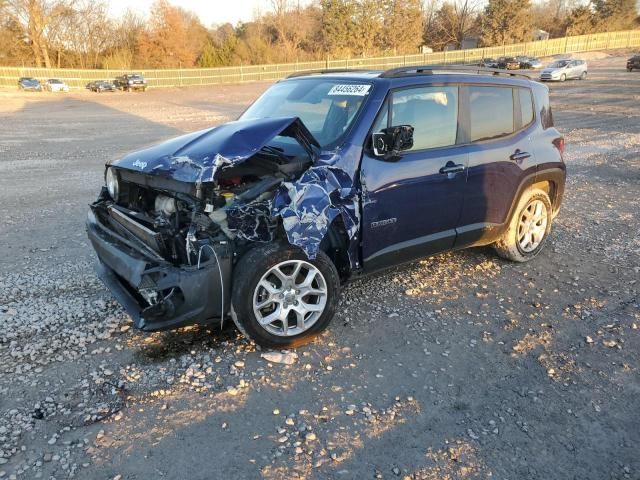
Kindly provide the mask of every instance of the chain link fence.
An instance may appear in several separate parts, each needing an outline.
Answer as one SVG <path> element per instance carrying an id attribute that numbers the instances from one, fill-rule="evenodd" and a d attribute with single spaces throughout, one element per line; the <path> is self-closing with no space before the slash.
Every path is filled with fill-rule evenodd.
<path id="1" fill-rule="evenodd" d="M 568 37 L 502 46 L 400 56 L 390 56 L 317 61 L 213 68 L 165 69 L 158 70 L 146 69 L 134 71 L 144 75 L 150 87 L 168 87 L 248 82 L 252 81 L 277 80 L 295 72 L 325 69 L 368 69 L 381 70 L 403 66 L 436 64 L 469 64 L 476 63 L 485 58 L 522 55 L 535 56 L 544 56 L 609 49 L 640 47 L 640 30 L 630 30 Z M 96 80 L 113 79 L 118 76 L 132 71 L 128 70 L 52 69 L 25 67 L 0 67 L 0 86 L 17 86 L 17 82 L 20 77 L 33 77 L 43 80 L 50 78 L 61 79 L 72 88 L 84 88 L 87 83 Z"/>

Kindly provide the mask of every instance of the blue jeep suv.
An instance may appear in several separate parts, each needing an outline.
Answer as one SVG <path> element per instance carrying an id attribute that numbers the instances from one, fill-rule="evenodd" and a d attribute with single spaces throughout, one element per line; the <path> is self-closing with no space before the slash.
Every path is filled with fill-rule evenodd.
<path id="1" fill-rule="evenodd" d="M 494 69 L 426 66 L 377 71 L 324 71 L 296 74 L 273 85 L 235 121 L 182 136 L 128 155 L 105 166 L 105 186 L 88 212 L 87 232 L 99 258 L 98 273 L 141 330 L 152 331 L 231 318 L 244 334 L 265 347 L 284 347 L 302 344 L 327 327 L 335 312 L 341 283 L 366 274 L 444 251 L 491 244 L 500 256 L 516 262 L 528 261 L 541 251 L 560 207 L 565 183 L 564 139 L 554 127 L 547 87 L 518 74 Z"/>

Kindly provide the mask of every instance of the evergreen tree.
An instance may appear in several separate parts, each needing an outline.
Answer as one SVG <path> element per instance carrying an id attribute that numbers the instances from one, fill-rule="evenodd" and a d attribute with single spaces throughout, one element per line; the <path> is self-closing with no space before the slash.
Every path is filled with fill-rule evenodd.
<path id="1" fill-rule="evenodd" d="M 529 0 L 489 0 L 484 12 L 482 19 L 482 38 L 483 44 L 488 46 L 512 44 L 527 41 L 531 39 L 531 35 L 532 27 L 529 16 L 530 12 L 530 5 Z"/>
<path id="2" fill-rule="evenodd" d="M 637 11 L 635 0 L 593 0 L 593 6 L 596 19 L 596 23 L 599 31 L 607 31 L 624 30 L 633 28 L 637 25 L 638 9 Z"/>
<path id="3" fill-rule="evenodd" d="M 397 54 L 418 53 L 418 48 L 422 44 L 423 24 L 422 6 L 420 0 L 382 0 L 380 3 L 383 10 L 382 12 L 384 20 L 382 36 L 382 41 L 380 46 L 381 50 Z"/>

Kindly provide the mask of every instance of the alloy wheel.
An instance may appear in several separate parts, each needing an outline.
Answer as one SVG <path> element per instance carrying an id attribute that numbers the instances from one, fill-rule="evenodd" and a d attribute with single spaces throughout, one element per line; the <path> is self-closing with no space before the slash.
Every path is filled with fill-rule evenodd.
<path id="1" fill-rule="evenodd" d="M 253 300 L 253 311 L 257 321 L 265 330 L 274 335 L 288 337 L 298 335 L 310 329 L 319 319 L 324 311 L 328 297 L 328 290 L 326 281 L 320 270 L 310 263 L 302 260 L 287 260 L 272 267 L 262 276 L 254 291 Z"/>
<path id="2" fill-rule="evenodd" d="M 517 231 L 517 239 L 520 250 L 525 253 L 530 253 L 540 246 L 546 234 L 548 219 L 548 214 L 546 206 L 541 200 L 534 200 L 525 207 L 521 214 Z"/>

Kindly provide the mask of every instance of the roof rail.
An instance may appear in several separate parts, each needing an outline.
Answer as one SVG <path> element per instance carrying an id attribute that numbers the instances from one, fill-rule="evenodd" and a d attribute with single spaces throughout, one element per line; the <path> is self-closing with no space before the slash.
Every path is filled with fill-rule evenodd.
<path id="1" fill-rule="evenodd" d="M 419 75 L 431 75 L 437 72 L 450 71 L 482 74 L 505 75 L 524 78 L 531 80 L 530 76 L 519 73 L 515 73 L 511 70 L 483 67 L 472 65 L 421 65 L 417 66 L 408 66 L 395 68 L 384 71 L 380 76 L 382 78 L 395 78 L 404 76 Z"/>
<path id="2" fill-rule="evenodd" d="M 342 68 L 340 69 L 324 69 L 303 71 L 295 72 L 287 76 L 286 78 L 293 78 L 308 75 L 317 75 L 337 73 L 356 72 L 373 72 L 369 69 L 354 69 Z"/>

